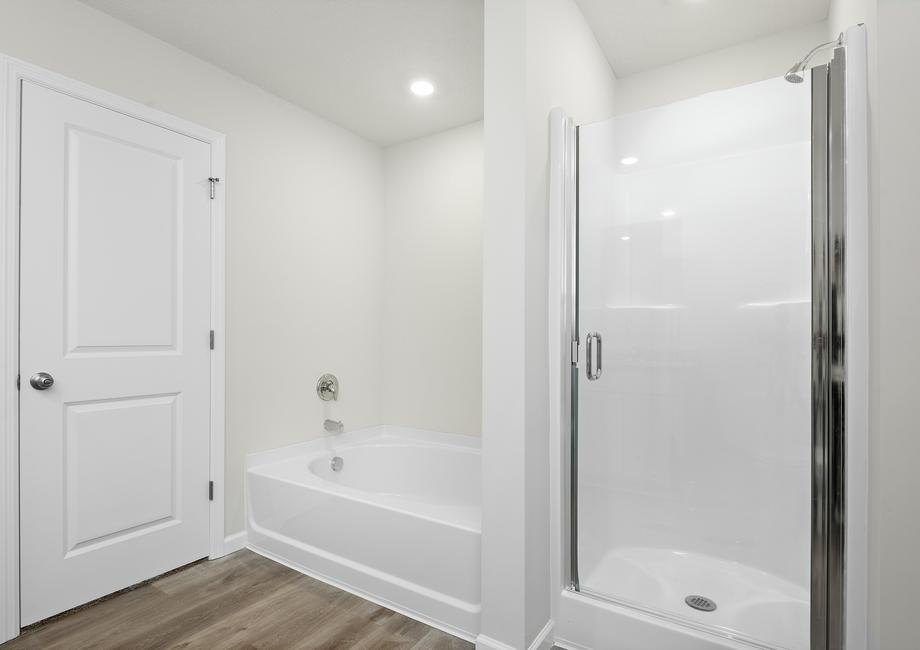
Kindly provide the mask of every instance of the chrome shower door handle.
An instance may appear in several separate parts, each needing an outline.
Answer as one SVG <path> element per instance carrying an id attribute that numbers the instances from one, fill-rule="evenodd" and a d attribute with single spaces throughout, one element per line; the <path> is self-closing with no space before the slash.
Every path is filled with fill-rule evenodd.
<path id="1" fill-rule="evenodd" d="M 602 373 L 602 340 L 601 335 L 597 332 L 590 332 L 586 338 L 586 375 L 588 380 L 593 381 L 599 379 Z M 594 368 L 593 363 L 595 356 L 593 341 L 596 341 L 596 369 Z"/>

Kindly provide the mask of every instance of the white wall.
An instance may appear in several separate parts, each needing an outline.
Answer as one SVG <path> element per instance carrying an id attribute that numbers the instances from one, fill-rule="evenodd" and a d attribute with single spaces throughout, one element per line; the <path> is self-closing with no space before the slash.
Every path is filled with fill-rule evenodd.
<path id="1" fill-rule="evenodd" d="M 480 122 L 388 148 L 384 152 L 386 207 L 382 381 L 382 420 L 387 423 L 446 432 L 478 435 L 481 427 L 482 329 L 483 126 Z"/>
<path id="2" fill-rule="evenodd" d="M 616 114 L 624 114 L 697 96 L 704 93 L 731 88 L 758 81 L 781 76 L 797 61 L 816 45 L 834 39 L 847 28 L 866 21 L 869 14 L 869 0 L 832 0 L 826 20 L 764 37 L 690 58 L 646 71 L 617 78 Z M 813 59 L 813 64 L 826 62 L 826 57 L 820 54 Z"/>
<path id="3" fill-rule="evenodd" d="M 685 99 L 709 92 L 731 88 L 753 82 L 781 76 L 813 47 L 830 39 L 825 21 L 701 55 L 618 79 L 616 107 L 617 114 L 628 113 Z"/>
<path id="4" fill-rule="evenodd" d="M 870 648 L 889 650 L 917 647 L 917 603 L 920 599 L 920 564 L 916 550 L 920 547 L 920 521 L 918 503 L 920 479 L 917 468 L 920 457 L 920 379 L 920 347 L 917 343 L 917 331 L 920 320 L 920 292 L 917 288 L 920 229 L 916 186 L 920 168 L 917 161 L 920 140 L 916 119 L 920 102 L 920 80 L 917 75 L 918 50 L 917 35 L 920 31 L 920 3 L 915 0 L 877 0 L 877 20 L 869 14 L 870 33 L 875 35 L 877 78 L 870 85 L 870 110 L 877 148 L 873 162 L 873 208 L 870 253 L 871 300 L 870 345 Z"/>
<path id="5" fill-rule="evenodd" d="M 243 529 L 242 470 L 246 452 L 298 442 L 322 433 L 323 407 L 314 394 L 314 383 L 322 372 L 335 372 L 343 383 L 341 413 L 348 429 L 380 423 L 380 363 L 382 298 L 383 168 L 381 149 L 232 75 L 73 0 L 4 0 L 0 12 L 0 51 L 223 132 L 227 135 L 228 204 L 228 410 L 226 528 L 228 534 Z"/>
<path id="6" fill-rule="evenodd" d="M 875 13 L 874 0 L 831 0 L 828 16 L 826 22 L 828 33 L 828 39 L 834 38 L 849 27 L 866 22 Z"/>
<path id="7" fill-rule="evenodd" d="M 485 83 L 486 214 L 484 252 L 483 397 L 483 624 L 479 647 L 495 647 L 494 640 L 518 648 L 528 647 L 550 618 L 549 481 L 547 318 L 547 268 L 549 111 L 561 105 L 581 124 L 613 115 L 614 75 L 574 0 L 486 0 L 485 22 L 486 58 Z"/>
<path id="8" fill-rule="evenodd" d="M 484 169 L 483 312 L 482 453 L 483 509 L 482 516 L 482 619 L 477 648 L 526 648 L 524 622 L 527 567 L 522 552 L 525 547 L 525 430 L 524 412 L 525 352 L 523 339 L 525 275 L 524 254 L 525 190 L 527 133 L 522 116 L 526 108 L 525 75 L 526 0 L 485 0 L 484 23 Z"/>

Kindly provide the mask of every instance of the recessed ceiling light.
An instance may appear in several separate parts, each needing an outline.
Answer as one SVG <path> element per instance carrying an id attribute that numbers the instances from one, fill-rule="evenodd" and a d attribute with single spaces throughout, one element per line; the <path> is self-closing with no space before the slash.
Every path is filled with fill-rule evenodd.
<path id="1" fill-rule="evenodd" d="M 432 95 L 435 89 L 433 84 L 426 80 L 416 80 L 410 84 L 410 89 L 412 93 L 418 96 L 427 96 Z"/>
<path id="2" fill-rule="evenodd" d="M 630 236 L 622 236 L 620 239 L 624 241 L 627 241 L 631 239 Z"/>
<path id="3" fill-rule="evenodd" d="M 638 162 L 638 158 L 633 156 L 629 156 L 621 159 L 621 164 L 626 165 L 632 165 Z"/>
<path id="4" fill-rule="evenodd" d="M 666 217 L 672 217 L 676 215 L 676 211 L 672 209 L 665 209 L 661 211 L 661 216 Z"/>

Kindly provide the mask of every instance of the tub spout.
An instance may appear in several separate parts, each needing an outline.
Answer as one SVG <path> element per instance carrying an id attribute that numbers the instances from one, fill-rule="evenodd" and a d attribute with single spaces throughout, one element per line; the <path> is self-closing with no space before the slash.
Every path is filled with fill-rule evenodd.
<path id="1" fill-rule="evenodd" d="M 338 433 L 343 431 L 344 426 L 342 421 L 338 421 L 329 419 L 324 420 L 324 427 L 327 432 L 331 432 Z"/>

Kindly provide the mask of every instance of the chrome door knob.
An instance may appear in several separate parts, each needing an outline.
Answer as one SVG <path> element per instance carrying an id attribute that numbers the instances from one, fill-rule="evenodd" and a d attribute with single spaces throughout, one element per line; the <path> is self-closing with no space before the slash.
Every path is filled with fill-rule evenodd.
<path id="1" fill-rule="evenodd" d="M 30 383 L 33 388 L 37 390 L 46 390 L 54 385 L 54 378 L 49 374 L 44 372 L 40 372 L 33 375 L 30 379 Z"/>

